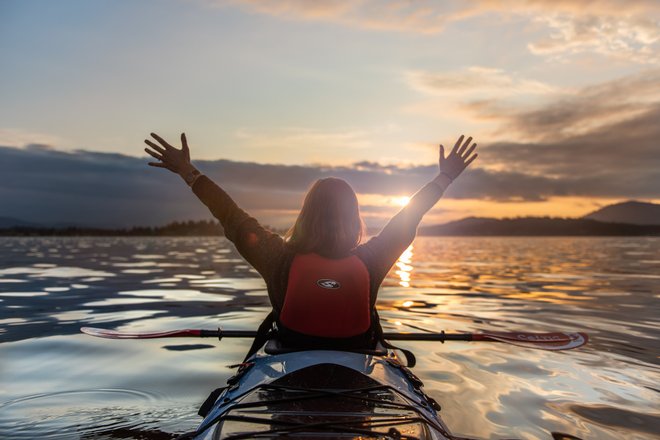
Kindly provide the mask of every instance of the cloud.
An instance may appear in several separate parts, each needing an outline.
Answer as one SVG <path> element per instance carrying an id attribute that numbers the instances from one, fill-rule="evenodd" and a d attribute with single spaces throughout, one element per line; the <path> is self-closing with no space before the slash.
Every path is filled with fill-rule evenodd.
<path id="1" fill-rule="evenodd" d="M 292 20 L 315 21 L 325 21 L 358 28 L 383 31 L 399 31 L 421 33 L 436 33 L 441 31 L 451 15 L 451 8 L 440 4 L 434 4 L 426 2 L 414 4 L 404 0 L 395 0 L 381 1 L 371 0 L 353 1 L 339 0 L 319 1 L 297 0 L 206 0 L 205 3 L 215 6 L 236 6 L 253 13 L 264 14 Z"/>
<path id="2" fill-rule="evenodd" d="M 548 36 L 538 41 L 528 44 L 529 51 L 538 55 L 556 55 L 563 56 L 591 52 L 644 64 L 657 64 L 660 60 L 654 45 L 660 40 L 660 23 L 656 20 L 640 17 L 621 18 L 617 16 L 604 17 L 596 15 L 578 16 L 565 15 L 536 16 L 535 20 L 544 24 L 552 31 Z"/>
<path id="3" fill-rule="evenodd" d="M 498 191 L 489 189 L 488 194 L 496 197 L 515 196 L 516 189 L 507 187 L 507 182 L 518 181 L 540 197 L 559 196 L 630 197 L 657 197 L 660 190 L 660 97 L 660 69 L 650 69 L 639 73 L 575 90 L 560 90 L 558 94 L 545 96 L 543 103 L 535 105 L 516 103 L 506 95 L 468 102 L 461 109 L 474 120 L 497 125 L 491 139 L 480 139 L 480 144 L 486 146 L 480 150 L 479 165 L 494 174 L 479 179 L 479 185 L 493 185 Z M 477 79 L 468 79 L 464 85 L 466 95 L 485 87 Z M 505 172 L 514 173 L 503 181 L 488 180 Z M 527 199 L 532 196 L 523 192 L 520 196 Z M 530 176 L 539 176 L 541 180 L 530 180 Z"/>
<path id="4" fill-rule="evenodd" d="M 28 144 L 43 145 L 55 145 L 64 143 L 62 139 L 53 135 L 13 128 L 0 128 L 0 145 L 16 146 L 16 147 Z"/>
<path id="5" fill-rule="evenodd" d="M 575 90 L 558 90 L 556 95 L 543 95 L 545 103 L 531 108 L 516 104 L 493 92 L 491 99 L 465 104 L 464 109 L 475 118 L 499 124 L 497 140 L 480 139 L 479 159 L 444 196 L 453 200 L 533 201 L 572 197 L 660 199 L 660 89 L 660 69 L 651 70 Z M 105 226 L 155 225 L 174 220 L 209 218 L 209 213 L 177 176 L 146 166 L 147 159 L 115 154 L 84 151 L 64 152 L 43 143 L 34 142 L 25 135 L 30 144 L 23 148 L 12 146 L 0 147 L 0 215 L 47 223 L 63 222 Z M 399 208 L 382 206 L 384 200 L 414 193 L 438 172 L 436 165 L 418 166 L 361 161 L 348 166 L 330 164 L 292 165 L 212 160 L 196 162 L 200 169 L 225 188 L 241 206 L 266 223 L 281 225 L 283 217 L 288 223 L 300 207 L 306 191 L 317 178 L 334 176 L 346 179 L 362 197 L 364 212 L 369 216 L 382 218 Z M 532 81 L 492 69 L 476 68 L 462 81 L 459 73 L 436 75 L 425 72 L 413 74 L 407 78 L 427 93 L 444 93 L 445 89 L 460 87 L 468 96 L 475 90 L 497 90 L 507 84 L 532 92 L 545 89 Z M 319 132 L 296 127 L 269 133 L 238 131 L 237 141 L 269 143 L 274 149 L 285 148 L 287 144 L 317 144 L 330 136 L 332 144 L 349 144 L 351 150 L 367 143 L 372 131 Z"/>
<path id="6" fill-rule="evenodd" d="M 296 0 L 205 0 L 204 3 L 215 6 L 233 6 L 252 13 L 269 15 L 285 19 L 303 21 L 322 21 L 366 30 L 393 31 L 421 34 L 435 34 L 443 31 L 448 24 L 485 16 L 519 17 L 540 27 L 546 34 L 528 44 L 529 49 L 533 54 L 557 57 L 590 52 L 645 64 L 660 62 L 656 45 L 660 40 L 660 2 L 652 0 L 612 0 L 592 1 L 550 0 L 507 1 L 479 0 L 458 2 L 390 0 L 342 0 L 318 1 Z"/>
<path id="7" fill-rule="evenodd" d="M 240 149 L 244 157 L 258 157 L 261 162 L 297 163 L 345 164 L 348 157 L 373 155 L 376 148 L 375 140 L 386 136 L 400 133 L 402 129 L 395 123 L 368 126 L 359 128 L 340 128 L 336 130 L 322 130 L 295 126 L 242 128 L 235 130 L 233 148 Z"/>
<path id="8" fill-rule="evenodd" d="M 291 152 L 295 153 L 300 161 L 301 151 L 308 155 L 320 152 L 322 157 L 328 157 L 327 151 L 333 151 L 340 156 L 344 153 L 349 153 L 368 148 L 372 146 L 373 130 L 362 129 L 358 130 L 332 131 L 322 131 L 299 127 L 287 127 L 268 131 L 259 131 L 243 128 L 236 130 L 234 138 L 243 143 L 243 147 L 258 150 L 262 152 L 271 149 L 276 150 L 279 157 Z"/>
<path id="9" fill-rule="evenodd" d="M 465 96 L 465 94 L 481 96 L 541 95 L 561 93 L 561 89 L 539 81 L 523 78 L 516 74 L 508 73 L 500 69 L 477 66 L 472 66 L 460 71 L 446 72 L 412 71 L 405 73 L 405 80 L 410 87 L 421 92 L 442 96 L 453 95 Z"/>
<path id="10" fill-rule="evenodd" d="M 439 72 L 420 70 L 403 72 L 402 78 L 408 87 L 420 93 L 423 99 L 404 105 L 401 111 L 429 118 L 436 119 L 444 123 L 451 120 L 464 127 L 468 123 L 470 133 L 477 133 L 483 142 L 483 133 L 493 135 L 492 128 L 504 126 L 508 117 L 522 110 L 533 102 L 551 102 L 563 97 L 571 96 L 576 91 L 568 87 L 561 87 L 533 79 L 516 72 L 506 72 L 502 69 L 480 66 L 471 66 L 459 70 Z"/>
<path id="11" fill-rule="evenodd" d="M 10 216 L 43 223 L 63 222 L 102 226 L 154 225 L 174 220 L 209 218 L 209 213 L 179 178 L 163 170 L 147 168 L 147 159 L 115 154 L 84 151 L 64 152 L 52 148 L 36 147 L 24 148 L 0 147 L 0 216 Z M 446 193 L 445 198 L 462 200 L 537 201 L 558 197 L 660 198 L 660 158 L 657 153 L 660 136 L 660 107 L 644 114 L 618 124 L 599 128 L 584 136 L 534 143 L 501 142 L 482 148 L 478 162 L 481 168 L 471 167 Z M 432 178 L 437 171 L 436 165 L 412 166 L 383 165 L 373 162 L 360 162 L 350 166 L 314 165 L 294 166 L 215 160 L 195 162 L 199 168 L 224 188 L 243 207 L 265 223 L 280 225 L 282 217 L 290 221 L 300 207 L 305 192 L 316 179 L 329 176 L 345 178 L 360 195 L 377 195 L 384 199 L 412 194 Z M 381 218 L 385 208 L 377 202 L 379 197 L 365 197 L 364 213 Z M 392 214 L 399 208 L 391 207 Z"/>
<path id="12" fill-rule="evenodd" d="M 660 104 L 636 117 L 614 124 L 603 126 L 582 135 L 569 137 L 559 137 L 553 141 L 527 143 L 501 142 L 489 146 L 482 151 L 481 160 L 504 168 L 523 171 L 527 174 L 541 175 L 564 180 L 569 179 L 579 186 L 579 192 L 598 196 L 611 195 L 630 195 L 635 192 L 641 197 L 656 197 L 660 191 L 660 123 Z"/>
<path id="13" fill-rule="evenodd" d="M 648 113 L 654 111 L 660 103 L 660 69 L 654 69 L 572 91 L 568 91 L 537 107 L 528 108 L 517 106 L 503 99 L 496 99 L 473 101 L 465 104 L 461 107 L 473 117 L 487 121 L 497 121 L 500 125 L 499 134 L 514 139 L 522 139 L 538 141 L 550 141 L 587 134 L 599 129 L 605 129 L 625 121 L 642 118 Z"/>

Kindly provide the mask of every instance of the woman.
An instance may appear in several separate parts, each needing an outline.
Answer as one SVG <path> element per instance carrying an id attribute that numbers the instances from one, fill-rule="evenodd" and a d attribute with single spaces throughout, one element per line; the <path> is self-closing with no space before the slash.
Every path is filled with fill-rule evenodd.
<path id="1" fill-rule="evenodd" d="M 228 194 L 193 166 L 185 134 L 181 135 L 182 149 L 177 149 L 152 132 L 152 136 L 157 142 L 145 140 L 149 147 L 144 150 L 159 161 L 148 165 L 167 169 L 180 175 L 223 226 L 226 237 L 233 242 L 239 252 L 264 278 L 273 309 L 272 320 L 267 320 L 261 329 L 276 323 L 279 338 L 288 345 L 339 348 L 374 347 L 381 333 L 375 306 L 379 286 L 400 255 L 412 242 L 422 217 L 440 198 L 446 189 L 477 156 L 472 138 L 460 137 L 448 157 L 444 156 L 444 147 L 440 145 L 438 175 L 417 192 L 377 235 L 363 244 L 364 225 L 360 216 L 356 194 L 347 182 L 333 177 L 317 180 L 307 193 L 300 213 L 293 227 L 282 237 L 262 227 L 258 221 L 239 208 Z"/>

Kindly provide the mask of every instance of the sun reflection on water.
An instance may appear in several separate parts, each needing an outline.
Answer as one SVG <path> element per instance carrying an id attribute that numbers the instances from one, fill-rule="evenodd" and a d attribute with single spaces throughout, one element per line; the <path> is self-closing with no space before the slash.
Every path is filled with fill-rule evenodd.
<path id="1" fill-rule="evenodd" d="M 410 287 L 411 273 L 413 269 L 412 263 L 413 249 L 413 244 L 411 244 L 401 255 L 395 264 L 397 270 L 395 270 L 396 275 L 398 275 L 400 279 L 399 285 L 403 287 Z"/>

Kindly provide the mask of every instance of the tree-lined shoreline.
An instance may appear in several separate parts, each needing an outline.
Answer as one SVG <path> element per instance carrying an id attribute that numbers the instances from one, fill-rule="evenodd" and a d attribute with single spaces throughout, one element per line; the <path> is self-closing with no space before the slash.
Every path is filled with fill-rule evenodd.
<path id="1" fill-rule="evenodd" d="M 580 218 L 542 217 L 489 218 L 469 217 L 447 223 L 418 227 L 418 235 L 427 236 L 656 236 L 660 235 L 660 204 L 635 201 L 627 201 L 603 207 Z M 137 226 L 118 228 L 89 227 L 81 225 L 43 225 L 10 217 L 0 217 L 0 236 L 224 236 L 223 227 L 214 219 L 200 220 L 174 221 L 161 226 Z M 264 226 L 269 229 L 282 235 L 286 232 L 285 228 Z M 368 234 L 376 234 L 380 228 L 369 228 Z"/>
<path id="2" fill-rule="evenodd" d="M 641 225 L 624 223 L 604 222 L 588 219 L 540 217 L 526 217 L 498 219 L 469 217 L 464 219 L 437 225 L 419 227 L 417 235 L 424 236 L 660 236 L 660 225 Z M 162 226 L 136 226 L 125 228 L 106 228 L 75 226 L 48 227 L 36 226 L 16 226 L 0 228 L 0 236 L 224 236 L 222 226 L 215 220 L 190 220 L 172 222 Z M 285 229 L 277 228 L 269 228 L 275 232 L 284 234 Z M 378 230 L 369 230 L 371 234 Z"/>

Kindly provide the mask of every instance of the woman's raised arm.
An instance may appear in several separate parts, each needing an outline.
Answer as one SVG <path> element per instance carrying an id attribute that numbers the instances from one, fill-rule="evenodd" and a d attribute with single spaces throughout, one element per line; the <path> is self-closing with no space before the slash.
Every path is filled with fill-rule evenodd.
<path id="1" fill-rule="evenodd" d="M 210 179 L 199 172 L 192 164 L 190 158 L 190 153 L 185 134 L 181 134 L 182 149 L 175 148 L 155 133 L 150 134 L 159 144 L 147 139 L 145 143 L 152 148 L 144 148 L 147 153 L 159 161 L 147 163 L 151 166 L 167 169 L 181 176 L 192 189 L 196 196 L 208 207 L 211 212 L 221 223 L 226 237 L 233 242 L 241 255 L 265 278 L 271 276 L 270 272 L 274 267 L 273 262 L 278 260 L 284 248 L 284 240 L 277 234 L 272 232 L 261 226 L 257 220 L 242 210 L 228 194 Z"/>
<path id="2" fill-rule="evenodd" d="M 472 136 L 465 139 L 462 134 L 446 158 L 443 144 L 439 146 L 439 170 L 437 176 L 413 195 L 407 205 L 396 214 L 377 235 L 364 245 L 379 263 L 378 266 L 384 277 L 391 267 L 415 238 L 417 227 L 426 213 L 435 205 L 449 185 L 478 157 L 474 152 L 477 143 L 472 143 Z"/>

